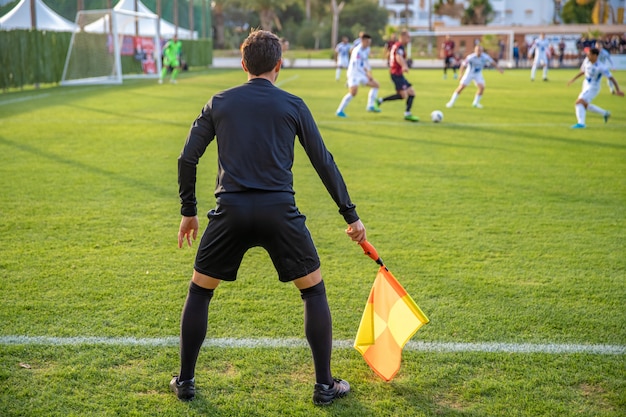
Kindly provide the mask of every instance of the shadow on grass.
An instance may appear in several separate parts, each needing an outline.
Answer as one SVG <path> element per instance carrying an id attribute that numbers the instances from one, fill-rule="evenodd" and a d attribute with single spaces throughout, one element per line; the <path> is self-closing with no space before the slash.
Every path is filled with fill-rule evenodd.
<path id="1" fill-rule="evenodd" d="M 385 402 L 389 402 L 390 409 L 385 413 L 381 411 L 384 407 L 380 405 L 369 405 L 358 400 L 358 392 L 351 393 L 348 397 L 337 400 L 333 403 L 325 406 L 304 405 L 300 404 L 292 409 L 285 409 L 281 415 L 290 416 L 365 417 L 396 416 L 398 411 L 393 405 L 400 406 L 403 411 L 411 410 L 409 415 L 417 417 L 424 416 L 451 416 L 483 417 L 479 413 L 469 412 L 461 407 L 449 406 L 435 402 L 429 397 L 420 392 L 415 388 L 409 388 L 405 386 L 394 386 L 391 391 L 393 392 L 393 398 L 380 398 Z M 262 407 L 254 414 L 248 409 L 240 409 L 236 406 L 225 406 L 216 405 L 211 402 L 213 397 L 210 393 L 204 394 L 198 393 L 194 401 L 180 405 L 189 408 L 190 412 L 215 417 L 230 417 L 234 415 L 246 415 L 246 417 L 276 415 Z"/>
<path id="2" fill-rule="evenodd" d="M 86 172 L 104 177 L 116 182 L 135 189 L 140 189 L 165 198 L 171 198 L 176 196 L 176 188 L 169 189 L 135 178 L 123 175 L 94 166 L 49 152 L 26 144 L 0 137 L 0 144 L 24 152 L 44 158 L 59 164 L 66 165 L 76 170 L 81 170 Z"/>
<path id="3" fill-rule="evenodd" d="M 626 144 L 615 144 L 586 139 L 587 138 L 594 138 L 601 137 L 602 134 L 600 130 L 583 129 L 577 130 L 567 127 L 562 128 L 567 131 L 566 137 L 550 135 L 540 134 L 533 130 L 524 129 L 520 129 L 515 132 L 515 138 L 521 138 L 544 142 L 548 141 L 567 144 L 568 145 L 581 145 L 594 147 L 613 148 L 613 149 L 626 150 Z M 473 126 L 472 129 L 495 134 L 502 132 L 497 127 L 482 126 Z"/>
<path id="4" fill-rule="evenodd" d="M 65 106 L 75 108 L 81 111 L 90 111 L 95 113 L 99 113 L 111 116 L 119 117 L 122 121 L 129 118 L 128 112 L 119 111 L 119 112 L 108 110 L 100 108 L 90 107 L 80 104 L 82 105 L 67 104 L 66 102 Z M 136 114 L 132 114 L 132 120 L 140 120 L 149 122 L 153 124 L 171 125 L 171 126 L 188 128 L 191 123 L 187 121 L 183 122 L 175 122 L 161 119 L 157 117 L 152 117 L 140 116 Z"/>
<path id="5" fill-rule="evenodd" d="M 510 149 L 500 148 L 492 146 L 482 146 L 468 145 L 456 143 L 448 143 L 441 141 L 436 141 L 424 139 L 412 138 L 406 138 L 388 135 L 381 135 L 378 131 L 376 133 L 375 139 L 380 139 L 394 141 L 400 141 L 412 143 L 419 143 L 434 146 L 439 146 L 449 148 L 465 148 L 479 150 L 500 150 L 508 152 L 511 151 Z M 355 134 L 355 130 L 348 128 L 342 128 L 320 122 L 320 130 L 327 130 L 351 134 Z M 467 130 L 465 126 L 464 130 Z"/>

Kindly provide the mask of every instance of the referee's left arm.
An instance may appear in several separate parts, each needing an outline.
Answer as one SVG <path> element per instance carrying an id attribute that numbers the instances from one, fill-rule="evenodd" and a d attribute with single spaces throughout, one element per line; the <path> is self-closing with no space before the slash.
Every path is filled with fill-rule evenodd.
<path id="1" fill-rule="evenodd" d="M 307 106 L 302 102 L 300 106 L 298 128 L 297 135 L 314 168 L 331 196 L 339 208 L 339 212 L 343 217 L 347 224 L 351 224 L 359 220 L 355 205 L 351 202 L 345 182 L 331 154 L 326 147 L 324 143 L 318 128 Z"/>

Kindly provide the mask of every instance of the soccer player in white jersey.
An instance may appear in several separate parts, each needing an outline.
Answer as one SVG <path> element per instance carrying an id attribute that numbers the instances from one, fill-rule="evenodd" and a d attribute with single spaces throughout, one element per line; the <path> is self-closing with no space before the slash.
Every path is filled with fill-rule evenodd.
<path id="1" fill-rule="evenodd" d="M 543 69 L 543 81 L 548 81 L 547 75 L 548 73 L 548 67 L 550 55 L 550 45 L 549 40 L 545 39 L 545 33 L 541 33 L 539 38 L 534 41 L 530 48 L 528 52 L 528 57 L 531 58 L 534 52 L 534 58 L 533 63 L 531 69 L 531 81 L 534 81 L 537 67 L 538 65 L 542 65 Z"/>
<path id="2" fill-rule="evenodd" d="M 568 86 L 575 82 L 579 77 L 584 76 L 582 90 L 575 103 L 575 108 L 577 123 L 571 127 L 577 129 L 586 128 L 586 110 L 603 115 L 606 124 L 610 116 L 610 112 L 590 103 L 596 97 L 600 90 L 602 76 L 605 76 L 612 81 L 615 88 L 615 94 L 619 96 L 624 96 L 624 93 L 621 91 L 617 82 L 605 65 L 599 62 L 599 51 L 596 47 L 589 50 L 587 57 L 584 61 L 577 75 L 568 82 Z"/>
<path id="3" fill-rule="evenodd" d="M 473 53 L 467 56 L 463 61 L 459 70 L 461 77 L 459 85 L 454 92 L 450 100 L 445 106 L 449 108 L 453 107 L 460 93 L 473 81 L 477 87 L 477 91 L 473 101 L 472 106 L 478 108 L 483 108 L 480 103 L 485 87 L 485 83 L 483 75 L 483 68 L 489 65 L 494 66 L 501 74 L 503 71 L 493 59 L 487 54 L 483 52 L 482 46 L 476 45 Z"/>
<path id="4" fill-rule="evenodd" d="M 595 46 L 599 51 L 598 61 L 604 65 L 610 70 L 614 70 L 614 64 L 609 51 L 603 47 L 602 42 L 597 41 Z M 607 78 L 607 84 L 609 87 L 611 94 L 615 94 L 615 88 L 611 80 Z"/>
<path id="5" fill-rule="evenodd" d="M 340 81 L 341 69 L 343 68 L 347 68 L 349 63 L 350 53 L 352 46 L 349 42 L 348 38 L 344 36 L 341 42 L 337 44 L 335 49 L 336 71 L 336 81 Z"/>
<path id="6" fill-rule="evenodd" d="M 379 83 L 372 77 L 369 61 L 369 57 L 371 38 L 370 34 L 364 33 L 361 37 L 361 42 L 353 48 L 351 53 L 347 71 L 347 80 L 349 91 L 343 98 L 336 112 L 336 116 L 344 118 L 347 117 L 345 110 L 350 101 L 357 95 L 359 85 L 365 85 L 371 87 L 368 97 L 368 102 L 366 110 L 372 112 L 380 112 L 377 101 L 377 95 L 379 87 Z"/>

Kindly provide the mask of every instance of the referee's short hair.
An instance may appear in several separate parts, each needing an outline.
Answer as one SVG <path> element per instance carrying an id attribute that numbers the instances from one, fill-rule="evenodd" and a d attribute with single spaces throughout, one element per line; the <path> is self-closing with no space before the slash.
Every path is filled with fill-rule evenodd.
<path id="1" fill-rule="evenodd" d="M 254 30 L 244 41 L 241 47 L 242 59 L 249 73 L 256 76 L 269 72 L 277 65 L 282 55 L 282 50 L 279 38 L 274 34 L 268 31 L 260 30 Z"/>

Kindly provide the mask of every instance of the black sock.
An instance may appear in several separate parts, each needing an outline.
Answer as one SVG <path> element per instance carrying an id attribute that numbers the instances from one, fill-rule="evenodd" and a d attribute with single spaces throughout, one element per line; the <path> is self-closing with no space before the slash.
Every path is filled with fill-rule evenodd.
<path id="1" fill-rule="evenodd" d="M 315 286 L 301 290 L 301 296 L 304 302 L 304 317 L 305 333 L 312 352 L 317 383 L 333 385 L 333 381 L 330 368 L 330 364 L 332 348 L 332 321 L 326 295 L 324 282 L 322 281 Z"/>
<path id="2" fill-rule="evenodd" d="M 214 290 L 202 288 L 191 281 L 189 288 L 185 304 L 183 308 L 181 320 L 180 347 L 180 351 L 181 367 L 179 377 L 179 381 L 184 381 L 192 379 L 195 374 L 195 368 L 200 349 L 204 341 L 207 331 L 208 309 Z"/>
<path id="3" fill-rule="evenodd" d="M 382 98 L 383 103 L 385 101 L 389 101 L 402 99 L 402 96 L 399 94 L 395 94 Z"/>
<path id="4" fill-rule="evenodd" d="M 415 97 L 416 96 L 409 96 L 407 97 L 406 108 L 406 112 L 410 112 L 412 107 L 413 101 Z"/>

